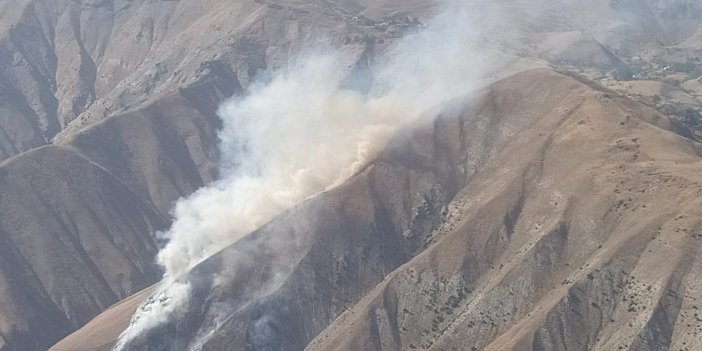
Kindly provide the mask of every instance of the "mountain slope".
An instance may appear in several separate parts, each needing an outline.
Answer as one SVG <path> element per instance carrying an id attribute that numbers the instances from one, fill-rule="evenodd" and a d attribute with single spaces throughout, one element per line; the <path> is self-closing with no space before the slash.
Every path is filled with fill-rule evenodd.
<path id="1" fill-rule="evenodd" d="M 154 283 L 161 274 L 152 259 L 157 251 L 155 232 L 166 228 L 170 209 L 176 199 L 190 193 L 215 178 L 214 164 L 217 156 L 214 109 L 201 102 L 202 114 L 189 106 L 198 93 L 216 91 L 214 84 L 204 84 L 179 95 L 173 96 L 143 110 L 107 120 L 77 135 L 64 145 L 50 145 L 22 154 L 0 164 L 0 238 L 3 244 L 0 253 L 0 278 L 4 282 L 0 291 L 0 334 L 3 340 L 3 350 L 45 350 L 60 338 L 77 329 L 111 305 Z"/>
<path id="2" fill-rule="evenodd" d="M 405 15 L 423 20 L 436 11 L 436 1 L 348 1 L 175 1 L 17 0 L 0 3 L 0 161 L 0 242 L 0 349 L 41 350 L 82 325 L 110 305 L 155 282 L 160 274 L 152 262 L 158 246 L 153 232 L 167 227 L 174 201 L 217 178 L 217 106 L 233 94 L 245 94 L 254 79 L 265 77 L 311 43 L 326 41 L 339 48 L 361 80 L 347 83 L 360 91 L 369 87 L 374 58 L 413 24 Z M 416 140 L 386 155 L 351 184 L 331 194 L 292 217 L 316 217 L 317 207 L 341 210 L 324 213 L 340 222 L 308 223 L 299 230 L 346 232 L 346 223 L 358 223 L 350 232 L 359 242 L 336 242 L 333 257 L 318 258 L 326 244 L 301 243 L 296 272 L 303 283 L 316 268 L 322 277 L 343 275 L 341 286 L 361 284 L 327 296 L 320 312 L 309 301 L 301 303 L 319 315 L 312 321 L 300 321 L 301 310 L 286 312 L 302 329 L 290 332 L 291 345 L 302 347 L 395 269 L 423 251 L 424 241 L 433 231 L 448 232 L 451 225 L 440 223 L 444 206 L 463 207 L 453 197 L 489 196 L 464 188 L 464 184 L 484 184 L 473 180 L 473 172 L 502 174 L 514 168 L 531 177 L 531 168 L 504 155 L 497 164 L 495 151 L 512 140 L 521 120 L 505 119 L 504 126 L 497 126 L 485 116 L 501 116 L 506 95 L 522 96 L 499 85 L 493 105 L 484 102 L 479 130 L 492 130 L 492 134 L 456 136 L 442 129 L 449 143 L 433 145 L 422 132 L 407 133 Z M 674 79 L 660 84 L 660 91 L 645 97 L 684 101 L 699 110 L 695 69 L 700 66 L 700 8 L 692 0 L 579 2 L 565 1 L 496 1 L 477 12 L 485 39 L 479 46 L 496 47 L 581 70 L 606 85 L 612 69 L 618 78 L 638 75 L 654 80 Z M 592 330 L 573 332 L 573 317 L 564 317 L 580 295 L 536 296 L 518 308 L 528 310 L 538 304 L 551 314 L 512 325 L 506 322 L 476 345 L 529 345 L 546 349 L 581 343 L 608 349 L 613 344 L 602 342 L 605 324 L 635 350 L 654 340 L 685 342 L 696 318 L 687 306 L 651 287 L 647 298 L 660 301 L 653 317 L 637 316 L 646 326 L 619 326 L 616 322 L 594 321 Z M 697 145 L 673 136 L 657 139 L 649 151 L 650 165 L 632 159 L 636 167 L 617 181 L 631 178 L 659 192 L 659 180 L 646 172 L 663 172 L 663 177 L 692 193 L 692 187 L 695 172 L 666 157 L 694 160 Z M 572 248 L 572 235 L 592 235 L 592 231 L 572 229 L 581 209 L 576 214 L 542 213 L 555 233 L 565 224 L 567 249 L 557 260 L 569 259 L 572 251 L 579 251 L 575 265 L 608 252 L 634 246 L 635 255 L 647 253 L 638 242 L 631 244 L 607 211 L 606 224 L 597 224 L 604 212 L 585 212 L 602 232 L 617 238 L 601 250 Z M 524 203 L 546 204 L 533 189 L 510 194 L 497 206 L 470 205 L 511 232 L 529 224 L 518 224 Z M 546 107 L 563 99 L 547 84 L 533 86 L 517 79 L 517 86 L 536 90 L 509 113 L 547 114 Z M 631 158 L 627 152 L 645 147 L 637 135 L 622 134 L 620 146 L 606 134 L 573 140 L 571 149 L 589 148 L 591 144 L 614 143 L 612 154 Z M 659 267 L 662 283 L 675 293 L 687 288 L 698 264 L 685 258 L 677 266 Z M 620 98 L 584 102 L 591 114 L 614 115 L 631 108 L 625 127 L 640 114 L 655 113 Z M 666 227 L 650 218 L 653 208 L 675 208 L 682 212 L 688 192 L 656 194 L 656 204 L 628 215 L 641 214 L 648 226 Z M 593 175 L 588 189 L 561 182 L 544 189 L 579 198 L 610 183 Z M 602 152 L 559 156 L 586 160 L 582 164 L 605 167 L 628 162 Z M 281 297 L 289 289 L 317 298 L 314 292 L 287 282 L 271 297 L 273 305 L 295 303 Z M 546 285 L 572 273 L 566 268 L 555 269 L 544 278 Z M 490 254 L 492 264 L 512 252 L 503 243 Z M 233 335 L 243 335 L 233 321 L 248 325 L 244 316 L 226 324 Z M 347 270 L 345 274 L 316 267 L 333 262 Z M 514 156 L 534 163 L 534 157 L 513 146 Z M 576 275 L 573 291 L 592 289 Z M 486 273 L 479 269 L 469 284 L 479 286 Z M 599 199 L 577 200 L 609 208 L 610 202 Z M 441 234 L 452 244 L 467 233 Z M 363 207 L 367 212 L 349 215 L 343 211 L 348 207 Z M 229 336 L 212 338 L 209 345 L 225 345 Z M 355 199 L 355 205 L 340 205 L 335 197 Z M 585 86 L 564 84 L 561 89 L 579 92 Z M 453 338 L 436 336 L 437 344 L 451 345 Z M 323 334 L 336 341 L 344 337 L 329 329 Z M 387 242 L 387 254 L 369 246 Z M 609 85 L 628 94 L 635 90 L 630 87 Z M 201 312 L 205 321 L 211 320 L 214 309 Z M 436 335 L 412 342 L 418 348 Z M 375 270 L 363 266 L 368 254 Z M 675 246 L 671 255 L 688 256 Z M 423 153 L 441 155 L 430 162 Z M 626 217 L 620 221 L 639 222 L 639 217 Z M 571 101 L 564 109 L 575 110 L 578 105 Z M 502 182 L 518 188 L 513 178 Z M 683 315 L 671 329 L 673 316 Z M 459 211 L 452 221 L 468 216 Z M 620 206 L 632 206 L 624 196 Z"/>
<path id="3" fill-rule="evenodd" d="M 494 159 L 473 178 L 454 201 L 452 228 L 434 239 L 434 245 L 394 273 L 312 343 L 308 350 L 399 350 L 414 349 L 445 350 L 484 349 L 550 350 L 595 349 L 664 350 L 700 346 L 699 322 L 695 320 L 696 300 L 701 296 L 694 278 L 699 267 L 700 180 L 695 170 L 699 163 L 699 145 L 649 124 L 660 121 L 654 112 L 610 94 L 585 87 L 564 87 L 562 77 L 542 73 L 540 78 L 526 75 L 500 83 L 477 109 L 492 111 L 492 118 L 528 119 L 531 128 L 511 131 L 511 143 L 494 155 Z M 548 84 L 568 94 L 562 97 L 524 91 L 547 91 Z M 538 101 L 542 111 L 533 111 L 532 103 Z"/>
<path id="4" fill-rule="evenodd" d="M 311 0 L 280 3 L 273 1 L 234 1 L 208 0 L 197 4 L 181 1 L 18 0 L 3 4 L 0 22 L 0 105 L 0 159 L 49 143 L 101 119 L 143 107 L 199 79 L 210 64 L 223 64 L 231 69 L 244 87 L 262 73 L 283 66 L 291 54 L 318 40 L 355 46 L 354 51 L 372 50 L 381 41 L 395 38 L 402 30 L 402 15 L 427 17 L 436 12 L 437 1 L 417 0 L 409 2 L 385 1 L 327 1 Z M 694 33 L 699 32 L 701 10 L 696 2 L 688 0 L 648 1 L 600 0 L 586 4 L 571 0 L 545 1 L 499 1 L 476 7 L 476 20 L 487 42 L 555 61 L 564 59 L 609 67 L 621 64 L 615 55 L 627 58 L 638 55 L 665 61 L 671 56 L 664 48 L 693 48 L 700 45 Z"/>
<path id="5" fill-rule="evenodd" d="M 304 203 L 197 267 L 191 276 L 197 288 L 195 303 L 181 319 L 147 333 L 129 349 L 161 349 L 165 340 L 209 350 L 230 349 L 390 350 L 483 348 L 545 350 L 626 348 L 661 350 L 673 345 L 700 346 L 694 314 L 695 300 L 699 295 L 694 278 L 697 268 L 700 181 L 696 171 L 699 145 L 666 130 L 668 121 L 653 110 L 570 77 L 544 69 L 523 72 L 495 84 L 470 101 L 458 101 L 435 121 L 402 134 L 372 165 L 344 185 Z M 67 350 L 87 342 L 80 340 L 94 328 L 105 328 L 104 319 L 89 324 L 51 350 Z M 671 259 L 660 263 L 661 254 Z M 583 328 L 581 318 L 591 321 Z"/>
<path id="6" fill-rule="evenodd" d="M 206 0 L 196 4 L 186 1 L 74 0 L 31 0 L 7 2 L 1 5 L 0 32 L 0 148 L 0 160 L 22 152 L 69 136 L 79 129 L 108 117 L 142 108 L 201 79 L 214 67 L 226 67 L 245 88 L 259 75 L 283 66 L 293 53 L 305 48 L 311 42 L 322 40 L 354 46 L 352 55 L 358 55 L 371 46 L 371 37 L 396 38 L 392 24 L 380 30 L 353 24 L 352 18 L 365 11 L 381 19 L 392 11 L 384 9 L 386 4 L 362 4 L 345 1 L 294 1 L 282 5 L 265 1 L 236 1 Z M 427 10 L 427 3 L 423 1 L 414 4 L 403 4 L 403 12 L 410 14 Z"/>
<path id="7" fill-rule="evenodd" d="M 5 244 L 0 259 L 5 284 L 0 292 L 0 346 L 4 350 L 43 350 L 114 303 L 155 282 L 160 273 L 153 262 L 157 247 L 155 232 L 166 228 L 175 199 L 189 194 L 217 177 L 217 129 L 221 124 L 215 112 L 222 100 L 241 93 L 256 76 L 281 65 L 315 33 L 324 33 L 330 41 L 343 42 L 351 63 L 365 55 L 372 45 L 363 30 L 391 39 L 399 34 L 371 28 L 359 29 L 348 23 L 352 15 L 367 8 L 344 1 L 329 8 L 320 3 L 299 2 L 288 8 L 262 2 L 239 1 L 235 2 L 211 1 L 197 6 L 179 1 L 35 1 L 1 4 L 0 29 L 0 108 L 2 117 L 0 145 L 0 171 L 8 181 L 0 185 L 0 238 Z M 385 12 L 381 8 L 374 13 L 381 17 Z M 324 16 L 309 15 L 323 11 Z"/>

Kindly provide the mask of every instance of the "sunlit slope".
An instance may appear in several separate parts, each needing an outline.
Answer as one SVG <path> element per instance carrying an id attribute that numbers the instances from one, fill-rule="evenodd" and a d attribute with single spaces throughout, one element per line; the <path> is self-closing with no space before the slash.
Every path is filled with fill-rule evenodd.
<path id="1" fill-rule="evenodd" d="M 608 350 L 613 348 L 662 350 L 674 345 L 699 346 L 695 308 L 699 294 L 696 284 L 700 190 L 698 145 L 667 130 L 666 119 L 646 107 L 551 70 L 539 69 L 521 73 L 496 83 L 470 101 L 459 101 L 435 121 L 402 134 L 369 168 L 340 187 L 300 205 L 249 237 L 202 264 L 195 271 L 199 299 L 182 319 L 144 335 L 136 349 L 156 349 L 165 342 L 202 346 L 204 350 L 274 348 L 328 350 L 493 349 L 559 350 L 584 348 Z M 106 322 L 97 320 L 53 349 L 83 344 L 80 338 Z M 208 276 L 229 266 L 232 282 L 217 286 Z"/>

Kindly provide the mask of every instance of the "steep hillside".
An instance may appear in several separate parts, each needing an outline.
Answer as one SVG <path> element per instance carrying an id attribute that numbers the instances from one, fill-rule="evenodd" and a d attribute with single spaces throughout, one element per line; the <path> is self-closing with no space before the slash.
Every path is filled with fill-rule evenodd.
<path id="1" fill-rule="evenodd" d="M 331 350 L 490 349 L 564 350 L 597 349 L 663 350 L 673 346 L 693 349 L 702 345 L 696 313 L 698 259 L 700 182 L 694 168 L 699 164 L 698 145 L 667 130 L 667 120 L 649 108 L 553 71 L 539 68 L 500 81 L 469 101 L 458 101 L 431 122 L 403 134 L 369 167 L 344 185 L 304 203 L 196 268 L 190 278 L 197 283 L 196 301 L 182 318 L 146 334 L 128 349 L 141 350 L 191 346 L 202 350 L 239 349 Z M 51 350 L 106 350 L 126 321 L 101 317 Z M 96 329 L 113 331 L 95 341 Z M 117 316 L 121 308 L 134 310 L 133 303 L 109 312 Z"/>
<path id="2" fill-rule="evenodd" d="M 318 40 L 325 40 L 349 46 L 350 55 L 360 55 L 373 47 L 372 37 L 389 39 L 397 36 L 399 22 L 381 25 L 384 18 L 399 8 L 391 2 L 362 4 L 346 1 L 295 1 L 282 4 L 265 1 L 232 1 L 210 0 L 194 3 L 189 1 L 73 0 L 19 0 L 0 4 L 0 114 L 0 160 L 71 134 L 76 130 L 107 117 L 141 108 L 199 80 L 213 69 L 227 68 L 242 85 L 247 86 L 257 76 L 284 64 L 291 54 Z M 419 1 L 414 4 L 401 3 L 404 14 L 428 13 L 428 1 Z M 378 21 L 358 25 L 352 18 L 364 11 Z"/>
<path id="3" fill-rule="evenodd" d="M 216 144 L 214 109 L 205 114 L 188 107 L 198 92 L 210 94 L 216 88 L 210 85 L 193 89 L 142 110 L 107 120 L 80 134 L 64 145 L 50 145 L 17 156 L 0 164 L 0 272 L 0 336 L 4 350 L 43 350 L 65 335 L 78 328 L 111 305 L 154 283 L 161 275 L 152 259 L 157 251 L 155 232 L 165 228 L 169 219 L 168 213 L 176 199 L 190 193 L 215 177 Z M 202 112 L 209 107 L 201 103 Z"/>
<path id="4" fill-rule="evenodd" d="M 2 117 L 0 140 L 0 159 L 43 145 L 103 118 L 140 108 L 197 80 L 214 64 L 228 67 L 245 88 L 257 76 L 284 64 L 291 54 L 321 39 L 348 46 L 350 56 L 366 53 L 397 37 L 408 23 L 403 16 L 426 18 L 435 12 L 438 1 L 418 0 L 408 2 L 388 1 L 249 1 L 208 0 L 197 4 L 181 1 L 17 0 L 0 4 L 0 109 Z M 476 19 L 487 42 L 544 58 L 616 68 L 621 62 L 617 55 L 627 61 L 637 55 L 667 61 L 673 59 L 665 48 L 699 48 L 700 9 L 696 2 L 689 0 L 649 1 L 600 0 L 586 4 L 578 1 L 520 1 L 475 3 Z"/>
<path id="5" fill-rule="evenodd" d="M 654 112 L 626 100 L 543 71 L 522 75 L 497 84 L 479 103 L 476 110 L 510 126 L 502 130 L 511 139 L 468 182 L 449 207 L 447 226 L 432 238 L 433 246 L 394 272 L 324 332 L 306 349 L 313 350 L 404 350 L 411 349 L 446 350 L 574 350 L 644 350 L 693 349 L 700 348 L 700 322 L 696 319 L 697 301 L 701 296 L 695 277 L 699 274 L 700 180 L 695 170 L 699 164 L 699 145 L 651 124 L 661 122 Z M 549 85 L 566 94 L 544 93 Z M 513 128 L 521 120 L 528 128 Z"/>
<path id="6" fill-rule="evenodd" d="M 203 310 L 191 310 L 185 319 L 144 336 L 133 349 L 161 343 L 161 338 L 214 350 L 242 344 L 254 350 L 273 346 L 297 349 L 463 349 L 467 339 L 476 349 L 659 349 L 700 347 L 694 276 L 698 273 L 697 144 L 669 131 L 700 138 L 702 84 L 702 9 L 696 0 L 498 1 L 472 3 L 475 50 L 494 49 L 578 72 L 613 91 L 603 91 L 589 81 L 543 70 L 524 73 L 496 84 L 474 99 L 454 103 L 434 122 L 408 129 L 379 159 L 352 180 L 293 209 L 253 235 L 203 264 L 191 278 L 198 281 Z M 168 227 L 174 202 L 218 178 L 217 107 L 228 97 L 247 94 L 255 80 L 265 81 L 299 52 L 316 45 L 337 47 L 354 76 L 344 84 L 364 93 L 372 85 L 375 59 L 405 33 L 423 27 L 442 1 L 424 0 L 275 0 L 11 0 L 0 4 L 0 351 L 44 350 L 118 301 L 131 296 L 55 347 L 59 350 L 107 349 L 146 293 L 132 295 L 155 283 L 161 275 L 153 260 L 159 246 L 155 233 Z M 669 127 L 667 118 L 614 92 L 649 105 L 674 118 Z M 216 276 L 223 266 L 233 266 L 231 280 Z"/>
<path id="7" fill-rule="evenodd" d="M 42 350 L 79 327 L 112 304 L 154 283 L 160 274 L 153 261 L 157 248 L 155 233 L 167 227 L 173 202 L 217 178 L 217 130 L 221 124 L 215 112 L 222 100 L 243 92 L 253 79 L 282 64 L 316 34 L 343 45 L 352 64 L 373 50 L 373 42 L 365 31 L 387 38 L 398 37 L 394 23 L 381 28 L 352 26 L 351 16 L 367 9 L 380 19 L 388 13 L 382 8 L 341 2 L 330 7 L 316 2 L 292 3 L 288 6 L 249 1 L 211 1 L 197 4 L 174 1 L 49 1 L 38 0 L 0 3 L 0 153 L 2 181 L 0 185 L 0 239 L 4 243 L 0 258 L 3 283 L 0 295 L 0 348 L 4 350 Z M 426 10 L 427 4 L 416 4 L 416 8 Z"/>

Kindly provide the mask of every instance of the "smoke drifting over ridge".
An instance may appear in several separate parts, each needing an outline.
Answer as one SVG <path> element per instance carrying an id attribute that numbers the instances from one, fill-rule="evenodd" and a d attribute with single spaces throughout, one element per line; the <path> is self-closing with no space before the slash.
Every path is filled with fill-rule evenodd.
<path id="1" fill-rule="evenodd" d="M 470 7 L 461 1 L 442 6 L 442 13 L 420 30 L 408 34 L 380 57 L 372 68 L 373 82 L 367 94 L 343 87 L 351 68 L 361 53 L 349 53 L 348 48 L 330 49 L 310 49 L 300 54 L 286 67 L 272 74 L 270 81 L 255 84 L 246 96 L 233 98 L 222 105 L 218 111 L 224 125 L 220 133 L 221 179 L 178 202 L 174 211 L 174 223 L 163 235 L 169 242 L 158 255 L 158 260 L 165 270 L 164 280 L 150 299 L 141 306 L 114 349 L 121 350 L 144 331 L 164 323 L 187 307 L 191 287 L 184 277 L 197 264 L 260 227 L 285 210 L 314 195 L 339 185 L 365 167 L 388 143 L 395 131 L 416 121 L 433 109 L 478 87 L 486 72 L 500 66 L 498 57 L 475 49 Z"/>
<path id="2" fill-rule="evenodd" d="M 451 19 L 442 14 L 441 20 L 421 32 L 409 35 L 381 59 L 371 91 L 367 96 L 341 86 L 349 74 L 348 69 L 358 57 L 330 49 L 311 50 L 298 56 L 289 66 L 274 74 L 272 81 L 254 87 L 247 97 L 232 99 L 221 106 L 219 114 L 225 124 L 220 134 L 223 167 L 221 180 L 179 202 L 174 212 L 175 220 L 166 236 L 170 241 L 159 255 L 159 261 L 166 269 L 166 276 L 181 275 L 205 258 L 256 229 L 282 211 L 307 198 L 342 182 L 366 165 L 381 150 L 397 128 L 413 121 L 429 109 L 466 92 L 473 87 L 480 66 L 469 64 L 474 55 L 468 44 L 470 32 L 460 20 L 466 17 L 454 12 Z"/>

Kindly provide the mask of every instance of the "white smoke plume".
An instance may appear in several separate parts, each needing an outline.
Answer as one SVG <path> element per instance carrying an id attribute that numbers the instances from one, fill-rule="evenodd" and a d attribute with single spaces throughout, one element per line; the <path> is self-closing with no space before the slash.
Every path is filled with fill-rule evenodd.
<path id="1" fill-rule="evenodd" d="M 271 81 L 254 86 L 246 96 L 233 98 L 222 105 L 218 113 L 224 124 L 219 136 L 222 159 L 221 179 L 177 203 L 171 228 L 164 235 L 169 241 L 157 258 L 165 270 L 165 278 L 152 299 L 140 308 L 115 348 L 119 350 L 141 332 L 164 322 L 187 304 L 189 287 L 179 279 L 200 262 L 255 230 L 285 210 L 314 195 L 334 187 L 363 169 L 386 145 L 396 130 L 414 122 L 429 111 L 448 101 L 474 90 L 483 78 L 509 62 L 493 54 L 477 49 L 469 6 L 454 4 L 445 8 L 436 18 L 419 30 L 409 34 L 385 52 L 373 69 L 374 80 L 370 92 L 366 94 L 344 88 L 343 83 L 358 56 L 343 49 L 313 49 L 301 54 L 286 67 L 273 73 Z"/>

